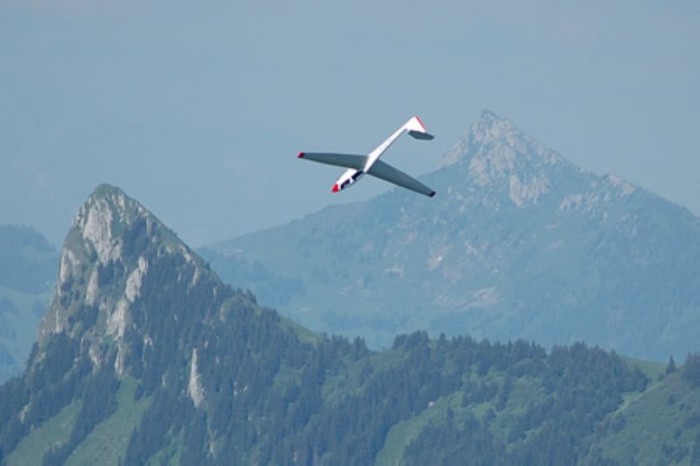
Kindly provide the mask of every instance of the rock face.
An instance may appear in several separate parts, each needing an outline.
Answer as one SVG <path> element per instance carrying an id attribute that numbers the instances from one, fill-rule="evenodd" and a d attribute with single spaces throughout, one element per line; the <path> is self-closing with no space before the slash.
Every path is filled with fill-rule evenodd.
<path id="1" fill-rule="evenodd" d="M 581 340 L 632 355 L 665 361 L 671 353 L 678 358 L 697 348 L 696 336 L 700 328 L 700 220 L 686 210 L 615 176 L 600 176 L 577 167 L 520 130 L 512 123 L 486 110 L 442 161 L 441 168 L 423 179 L 439 193 L 431 200 L 397 189 L 367 202 L 330 208 L 286 225 L 211 246 L 202 252 L 222 277 L 255 291 L 261 301 L 274 303 L 281 311 L 313 329 L 366 337 L 372 346 L 386 346 L 397 333 L 427 328 L 432 334 L 468 334 L 495 339 L 525 338 L 546 344 L 565 344 Z M 275 290 L 265 286 L 271 276 L 281 285 Z"/>
<path id="2" fill-rule="evenodd" d="M 508 196 L 515 206 L 523 207 L 529 203 L 536 203 L 539 198 L 550 191 L 550 179 L 547 173 L 555 167 L 572 168 L 561 156 L 527 135 L 520 133 L 511 122 L 500 118 L 487 110 L 472 127 L 464 139 L 457 143 L 455 147 L 442 158 L 441 168 L 466 162 L 468 176 L 473 184 L 483 189 L 500 187 L 507 189 Z"/>
<path id="3" fill-rule="evenodd" d="M 153 268 L 157 269 L 170 261 L 182 258 L 179 280 L 184 289 L 196 287 L 200 278 L 206 274 L 211 281 L 213 276 L 202 261 L 154 216 L 141 205 L 116 188 L 104 184 L 96 189 L 78 213 L 68 234 L 62 251 L 55 297 L 41 325 L 39 336 L 39 346 L 51 334 L 64 333 L 73 338 L 80 338 L 89 343 L 89 354 L 95 364 L 100 365 L 106 358 L 106 353 L 116 348 L 115 368 L 119 374 L 123 373 L 128 350 L 127 333 L 134 332 L 141 334 L 130 336 L 148 342 L 153 338 L 133 324 L 144 316 L 134 316 L 134 312 L 147 313 L 133 304 L 141 294 L 141 288 Z"/>

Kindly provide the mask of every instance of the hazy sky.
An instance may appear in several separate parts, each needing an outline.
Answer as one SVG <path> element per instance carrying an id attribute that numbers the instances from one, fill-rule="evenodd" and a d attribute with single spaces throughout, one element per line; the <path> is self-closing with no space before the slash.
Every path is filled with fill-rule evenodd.
<path id="1" fill-rule="evenodd" d="M 59 246 L 77 209 L 98 183 L 111 182 L 145 204 L 187 241 L 199 245 L 285 222 L 331 204 L 364 199 L 389 188 L 374 179 L 334 196 L 329 188 L 341 170 L 296 160 L 298 150 L 368 151 L 413 114 L 419 114 L 437 140 L 421 146 L 400 145 L 386 159 L 416 175 L 436 169 L 441 155 L 461 137 L 483 109 L 491 109 L 587 170 L 616 174 L 700 213 L 700 1 L 591 1 L 587 2 L 521 1 L 247 1 L 67 1 L 3 0 L 0 4 L 0 223 L 31 224 Z"/>

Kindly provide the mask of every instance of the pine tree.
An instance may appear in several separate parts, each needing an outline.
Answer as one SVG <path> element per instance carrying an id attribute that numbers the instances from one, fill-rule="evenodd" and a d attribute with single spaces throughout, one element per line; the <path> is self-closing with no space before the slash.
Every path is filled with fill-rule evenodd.
<path id="1" fill-rule="evenodd" d="M 673 356 L 671 356 L 670 355 L 668 364 L 665 371 L 665 375 L 667 376 L 675 372 L 676 370 L 676 365 Z"/>

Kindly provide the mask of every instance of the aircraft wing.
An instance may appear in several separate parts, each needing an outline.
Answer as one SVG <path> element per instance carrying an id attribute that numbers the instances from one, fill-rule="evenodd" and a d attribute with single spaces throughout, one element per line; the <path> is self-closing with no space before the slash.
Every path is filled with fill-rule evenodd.
<path id="1" fill-rule="evenodd" d="M 367 161 L 367 156 L 361 155 L 333 153 L 301 152 L 300 151 L 298 158 L 341 167 L 351 168 L 362 171 Z"/>
<path id="2" fill-rule="evenodd" d="M 381 179 L 395 184 L 408 189 L 425 195 L 431 197 L 435 196 L 435 191 L 434 191 L 417 180 L 386 163 L 378 159 L 370 168 L 367 173 Z"/>
<path id="3" fill-rule="evenodd" d="M 430 140 L 434 139 L 434 136 L 424 131 L 410 130 L 407 133 L 416 139 L 425 140 Z"/>

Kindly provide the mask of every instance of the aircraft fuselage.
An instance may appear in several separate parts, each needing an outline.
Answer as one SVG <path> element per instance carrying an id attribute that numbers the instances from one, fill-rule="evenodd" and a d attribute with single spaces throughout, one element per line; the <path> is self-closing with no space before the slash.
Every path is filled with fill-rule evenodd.
<path id="1" fill-rule="evenodd" d="M 332 187 L 331 191 L 335 193 L 343 190 L 351 186 L 366 174 L 362 171 L 354 169 L 348 169 L 341 175 Z"/>

